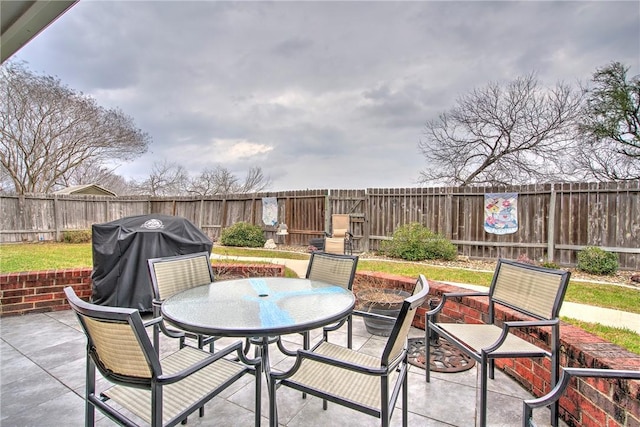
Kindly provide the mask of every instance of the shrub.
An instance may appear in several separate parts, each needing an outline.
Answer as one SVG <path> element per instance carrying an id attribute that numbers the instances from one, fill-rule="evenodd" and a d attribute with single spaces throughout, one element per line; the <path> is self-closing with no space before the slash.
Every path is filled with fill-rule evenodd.
<path id="1" fill-rule="evenodd" d="M 411 223 L 400 227 L 393 232 L 392 240 L 383 241 L 381 245 L 381 251 L 388 256 L 413 261 L 418 261 L 428 259 L 454 260 L 457 255 L 457 247 L 441 235 L 433 232 L 419 223 Z"/>
<path id="2" fill-rule="evenodd" d="M 258 226 L 243 222 L 238 222 L 222 231 L 220 240 L 222 244 L 226 246 L 245 247 L 263 247 L 266 241 L 262 229 Z"/>
<path id="3" fill-rule="evenodd" d="M 598 275 L 612 275 L 617 271 L 619 266 L 618 261 L 618 256 L 614 253 L 605 251 L 597 247 L 588 247 L 578 252 L 577 257 L 578 261 L 577 268 L 585 272 Z"/>
<path id="4" fill-rule="evenodd" d="M 87 243 L 92 241 L 92 235 L 91 230 L 70 230 L 68 231 L 63 231 L 62 236 L 62 241 L 65 243 Z"/>
<path id="5" fill-rule="evenodd" d="M 553 269 L 559 269 L 560 267 L 559 265 L 554 262 L 550 261 L 545 261 L 541 263 L 542 268 L 543 267 Z"/>

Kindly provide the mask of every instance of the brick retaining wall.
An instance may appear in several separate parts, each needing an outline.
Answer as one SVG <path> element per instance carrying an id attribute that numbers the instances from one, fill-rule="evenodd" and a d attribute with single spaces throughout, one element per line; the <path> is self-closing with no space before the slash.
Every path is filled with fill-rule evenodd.
<path id="1" fill-rule="evenodd" d="M 72 286 L 77 295 L 86 300 L 90 298 L 92 290 L 91 268 L 81 268 L 77 269 L 57 270 L 0 274 L 0 317 L 71 309 L 66 302 L 63 289 L 67 286 Z M 249 277 L 254 276 L 283 276 L 285 268 L 281 265 L 271 264 L 221 264 L 216 263 L 212 266 L 216 277 L 235 276 Z"/>

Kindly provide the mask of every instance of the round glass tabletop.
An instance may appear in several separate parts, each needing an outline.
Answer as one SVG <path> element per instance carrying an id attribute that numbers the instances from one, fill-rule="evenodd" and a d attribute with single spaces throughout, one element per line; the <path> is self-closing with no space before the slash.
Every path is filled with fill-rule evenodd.
<path id="1" fill-rule="evenodd" d="M 304 331 L 327 325 L 343 318 L 351 312 L 355 303 L 355 297 L 351 291 L 338 286 L 312 280 L 275 277 L 252 278 L 215 282 L 178 293 L 167 299 L 162 305 L 162 313 L 164 318 L 181 329 L 206 335 L 235 336 L 239 337 L 280 335 Z"/>

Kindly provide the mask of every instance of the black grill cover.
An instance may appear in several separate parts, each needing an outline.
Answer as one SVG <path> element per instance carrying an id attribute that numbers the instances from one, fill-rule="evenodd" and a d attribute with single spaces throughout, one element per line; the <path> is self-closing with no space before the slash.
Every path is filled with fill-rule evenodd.
<path id="1" fill-rule="evenodd" d="M 93 224 L 92 230 L 93 265 L 92 280 L 92 302 L 101 305 L 135 308 L 141 311 L 152 311 L 152 293 L 147 263 L 147 259 L 206 251 L 211 252 L 213 243 L 201 230 L 188 220 L 181 217 L 165 215 L 142 215 L 124 218 L 104 224 Z"/>

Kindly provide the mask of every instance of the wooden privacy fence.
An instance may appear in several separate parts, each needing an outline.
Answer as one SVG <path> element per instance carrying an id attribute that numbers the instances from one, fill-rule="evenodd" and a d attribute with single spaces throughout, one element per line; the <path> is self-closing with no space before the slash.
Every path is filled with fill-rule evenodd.
<path id="1" fill-rule="evenodd" d="M 60 240 L 63 231 L 90 229 L 92 224 L 112 221 L 123 217 L 145 214 L 165 214 L 185 217 L 201 228 L 213 240 L 217 240 L 223 229 L 239 221 L 261 225 L 267 237 L 292 246 L 307 246 L 311 238 L 323 237 L 325 230 L 330 232 L 331 214 L 350 213 L 356 253 L 379 250 L 381 241 L 388 239 L 399 226 L 417 221 L 457 244 L 460 254 L 472 258 L 495 259 L 499 257 L 514 259 L 522 255 L 534 260 L 546 260 L 569 266 L 575 264 L 577 252 L 587 246 L 597 246 L 618 254 L 622 269 L 640 270 L 640 180 L 619 183 L 570 183 L 499 187 L 458 187 L 339 190 L 312 190 L 216 196 L 207 198 L 177 197 L 170 198 L 39 195 L 1 196 L 0 241 L 4 243 L 45 240 Z M 486 193 L 517 193 L 517 231 L 511 234 L 492 234 L 485 231 L 485 197 Z M 277 221 L 287 224 L 289 235 L 275 236 L 275 226 L 263 224 L 263 198 L 275 198 L 277 202 Z"/>

